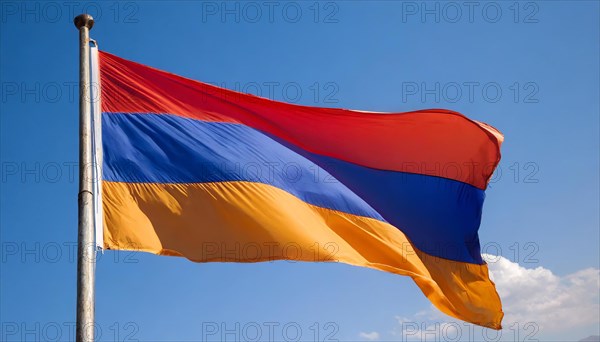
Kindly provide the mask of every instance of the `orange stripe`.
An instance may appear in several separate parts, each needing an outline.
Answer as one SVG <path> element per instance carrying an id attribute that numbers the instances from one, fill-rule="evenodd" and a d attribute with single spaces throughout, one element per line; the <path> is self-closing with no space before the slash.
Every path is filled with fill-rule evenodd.
<path id="1" fill-rule="evenodd" d="M 487 266 L 452 261 L 430 256 L 414 249 L 404 234 L 398 229 L 385 222 L 310 205 L 282 190 L 266 184 L 247 182 L 231 182 L 184 184 L 127 183 L 103 181 L 103 191 L 105 248 L 147 251 L 153 254 L 182 256 L 197 262 L 223 261 L 254 262 L 271 260 L 334 261 L 410 276 L 434 305 L 447 314 L 466 321 L 499 330 L 502 317 L 501 304 L 493 283 L 489 280 Z"/>

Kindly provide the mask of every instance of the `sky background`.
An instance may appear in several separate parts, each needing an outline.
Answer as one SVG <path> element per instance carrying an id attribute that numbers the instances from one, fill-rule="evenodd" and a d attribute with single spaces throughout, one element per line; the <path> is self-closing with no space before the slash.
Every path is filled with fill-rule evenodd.
<path id="1" fill-rule="evenodd" d="M 73 340 L 75 315 L 76 283 L 78 116 L 78 35 L 71 18 L 85 10 L 97 19 L 91 35 L 106 52 L 188 77 L 269 98 L 306 105 L 395 112 L 431 108 L 449 108 L 497 127 L 505 136 L 500 166 L 488 189 L 479 237 L 504 304 L 506 328 L 499 333 L 457 322 L 435 310 L 410 278 L 341 264 L 278 262 L 255 264 L 198 264 L 179 258 L 127 252 L 105 252 L 97 262 L 96 309 L 98 339 L 109 341 L 152 340 L 254 340 L 277 341 L 385 340 L 470 341 L 577 340 L 600 333 L 599 278 L 599 179 L 600 7 L 597 1 L 478 2 L 394 1 L 287 2 L 273 1 L 239 2 L 157 2 L 4 1 L 0 2 L 1 168 L 0 340 Z"/>

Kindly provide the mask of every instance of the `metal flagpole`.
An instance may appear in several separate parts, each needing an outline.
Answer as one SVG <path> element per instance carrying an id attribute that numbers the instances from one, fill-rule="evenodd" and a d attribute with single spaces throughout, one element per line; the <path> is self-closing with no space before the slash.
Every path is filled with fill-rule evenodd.
<path id="1" fill-rule="evenodd" d="M 90 44 L 89 32 L 94 23 L 92 16 L 84 13 L 74 18 L 74 23 L 79 31 L 79 158 L 78 227 L 77 288 L 77 308 L 76 341 L 94 341 L 94 315 L 95 297 L 94 292 L 95 274 L 95 253 L 93 211 L 93 172 L 91 134 L 91 107 L 90 84 Z"/>

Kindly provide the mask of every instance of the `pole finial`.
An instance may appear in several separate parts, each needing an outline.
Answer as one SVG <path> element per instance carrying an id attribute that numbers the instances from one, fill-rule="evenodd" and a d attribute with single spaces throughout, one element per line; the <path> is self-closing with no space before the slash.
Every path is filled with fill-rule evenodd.
<path id="1" fill-rule="evenodd" d="M 94 24 L 94 20 L 92 16 L 88 14 L 80 14 L 74 18 L 74 23 L 77 28 L 78 29 L 82 29 L 80 28 L 86 26 L 89 30 L 90 29 L 92 28 Z"/>

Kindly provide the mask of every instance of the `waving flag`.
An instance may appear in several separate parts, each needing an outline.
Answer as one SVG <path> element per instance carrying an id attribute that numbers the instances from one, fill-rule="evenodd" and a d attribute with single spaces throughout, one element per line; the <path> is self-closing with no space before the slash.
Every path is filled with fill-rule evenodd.
<path id="1" fill-rule="evenodd" d="M 101 51 L 99 57 L 104 164 L 102 188 L 104 219 L 104 248 L 140 250 L 162 255 L 182 256 L 197 262 L 223 261 L 248 262 L 289 259 L 303 261 L 335 261 L 410 276 L 435 306 L 448 315 L 483 326 L 499 329 L 503 315 L 499 298 L 480 253 L 478 234 L 486 186 L 500 159 L 501 134 L 492 127 L 451 111 L 435 109 L 403 113 L 375 113 L 287 104 L 215 87 L 122 59 Z"/>

